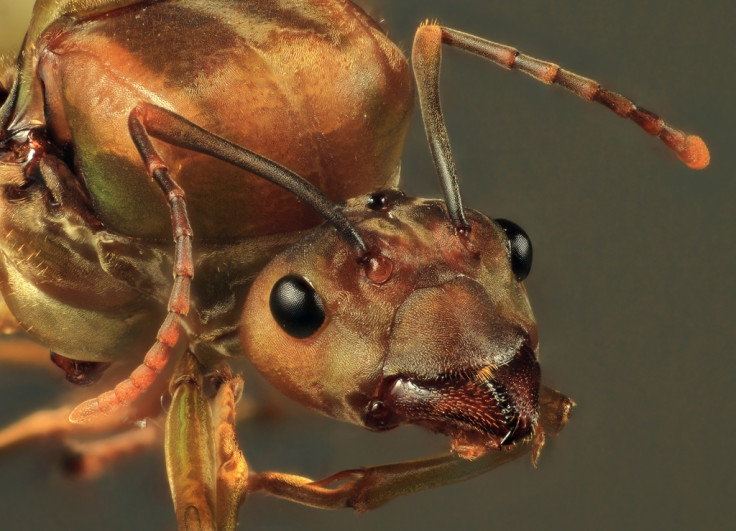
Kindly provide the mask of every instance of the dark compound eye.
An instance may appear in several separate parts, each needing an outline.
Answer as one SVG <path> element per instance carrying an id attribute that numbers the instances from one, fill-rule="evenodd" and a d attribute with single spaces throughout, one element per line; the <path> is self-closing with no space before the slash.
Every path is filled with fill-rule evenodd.
<path id="1" fill-rule="evenodd" d="M 377 192 L 370 195 L 366 206 L 370 209 L 376 211 L 387 211 L 402 203 L 406 198 L 405 194 L 399 190 L 393 189 L 389 189 Z"/>
<path id="2" fill-rule="evenodd" d="M 385 209 L 388 205 L 389 201 L 385 194 L 380 192 L 370 194 L 369 200 L 367 205 L 369 209 L 377 211 Z"/>
<path id="3" fill-rule="evenodd" d="M 529 274 L 531 269 L 533 253 L 532 246 L 530 239 L 523 229 L 516 224 L 508 220 L 502 219 L 496 219 L 495 222 L 505 231 L 510 243 L 511 266 L 517 280 L 524 280 Z"/>
<path id="4" fill-rule="evenodd" d="M 274 286 L 271 293 L 269 304 L 272 315 L 276 321 L 286 333 L 293 337 L 301 339 L 309 337 L 317 331 L 325 320 L 325 315 L 323 303 L 312 286 L 306 279 L 295 275 L 289 275 L 280 279 Z"/>

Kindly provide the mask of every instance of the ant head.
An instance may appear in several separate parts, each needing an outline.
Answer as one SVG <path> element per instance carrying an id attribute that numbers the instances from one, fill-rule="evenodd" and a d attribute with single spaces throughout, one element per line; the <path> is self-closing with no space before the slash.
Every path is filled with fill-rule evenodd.
<path id="1" fill-rule="evenodd" d="M 456 452 L 471 457 L 531 435 L 536 421 L 539 381 L 537 328 L 522 282 L 531 265 L 531 246 L 525 233 L 513 223 L 493 220 L 475 211 L 467 211 L 467 227 L 458 230 L 449 220 L 445 202 L 407 198 L 399 191 L 390 190 L 351 200 L 343 211 L 365 242 L 367 253 L 356 260 L 356 252 L 331 225 L 323 225 L 274 259 L 253 283 L 241 321 L 241 333 L 246 351 L 259 370 L 284 393 L 328 415 L 373 429 L 389 429 L 403 423 L 415 423 L 452 436 Z"/>

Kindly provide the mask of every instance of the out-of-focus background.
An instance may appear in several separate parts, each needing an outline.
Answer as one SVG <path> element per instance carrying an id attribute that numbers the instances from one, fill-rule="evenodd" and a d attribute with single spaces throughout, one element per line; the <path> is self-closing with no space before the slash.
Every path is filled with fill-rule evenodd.
<path id="1" fill-rule="evenodd" d="M 467 203 L 493 216 L 513 219 L 524 227 L 534 242 L 535 263 L 527 285 L 540 326 L 544 379 L 579 402 L 568 428 L 546 447 L 537 471 L 524 459 L 471 481 L 402 498 L 368 515 L 320 511 L 254 495 L 241 511 L 241 526 L 254 529 L 546 528 L 551 529 L 720 529 L 734 525 L 734 385 L 736 226 L 733 132 L 736 7 L 730 2 L 575 2 L 448 0 L 372 0 L 368 9 L 384 20 L 390 34 L 408 53 L 415 27 L 426 18 L 501 42 L 596 79 L 665 117 L 674 125 L 701 135 L 711 147 L 712 165 L 702 173 L 688 170 L 657 141 L 600 107 L 458 52 L 446 51 L 442 79 L 444 107 Z M 93 483 L 73 483 L 60 475 L 54 445 L 38 444 L 0 454 L 0 518 L 2 529 L 174 529 L 160 451 L 133 458 Z M 241 428 L 241 443 L 252 466 L 320 477 L 344 468 L 441 453 L 449 441 L 411 427 L 376 435 L 297 409 L 298 414 L 276 421 L 254 421 Z M 56 404 L 67 387 L 59 371 L 1 367 L 0 374 L 0 426 L 42 406 Z M 415 123 L 407 146 L 403 172 L 409 193 L 435 196 L 439 193 L 419 121 Z M 0 51 L 15 54 L 30 13 L 30 1 L 0 0 Z"/>

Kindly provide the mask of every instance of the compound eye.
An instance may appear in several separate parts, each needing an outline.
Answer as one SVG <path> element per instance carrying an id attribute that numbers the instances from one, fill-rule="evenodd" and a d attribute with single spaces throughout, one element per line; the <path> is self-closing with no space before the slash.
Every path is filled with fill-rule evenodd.
<path id="1" fill-rule="evenodd" d="M 310 337 L 320 328 L 325 319 L 325 313 L 323 303 L 313 287 L 305 278 L 295 275 L 288 275 L 277 281 L 272 290 L 269 303 L 271 313 L 275 320 L 286 333 L 295 338 L 302 339 Z"/>
<path id="2" fill-rule="evenodd" d="M 510 245 L 511 266 L 515 276 L 518 281 L 524 280 L 529 274 L 531 269 L 533 253 L 532 246 L 530 239 L 524 230 L 515 223 L 505 219 L 496 219 L 495 221 L 505 232 L 509 241 Z"/>

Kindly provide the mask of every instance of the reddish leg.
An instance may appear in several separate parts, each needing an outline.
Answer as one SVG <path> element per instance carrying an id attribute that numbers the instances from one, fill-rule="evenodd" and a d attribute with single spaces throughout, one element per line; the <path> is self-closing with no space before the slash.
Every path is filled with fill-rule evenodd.
<path id="1" fill-rule="evenodd" d="M 0 451 L 8 449 L 33 440 L 55 436 L 64 435 L 76 430 L 74 426 L 69 423 L 68 418 L 71 408 L 67 406 L 52 410 L 40 410 L 0 430 Z"/>
<path id="2" fill-rule="evenodd" d="M 129 405 L 151 386 L 168 361 L 172 349 L 178 342 L 180 330 L 180 318 L 188 313 L 190 286 L 193 275 L 192 242 L 192 230 L 187 216 L 184 192 L 171 178 L 167 167 L 152 145 L 147 129 L 148 125 L 145 114 L 136 107 L 129 117 L 129 130 L 150 175 L 163 191 L 170 208 L 175 247 L 174 272 L 174 282 L 168 304 L 168 314 L 158 331 L 156 341 L 146 354 L 143 363 L 134 370 L 128 378 L 116 386 L 114 390 L 106 392 L 77 406 L 71 413 L 69 420 L 74 423 L 93 423 Z"/>
<path id="3" fill-rule="evenodd" d="M 55 438 L 81 437 L 82 441 L 71 440 L 67 443 L 69 447 L 63 462 L 65 471 L 77 479 L 91 479 L 103 473 L 106 468 L 124 458 L 154 445 L 160 438 L 160 430 L 154 424 L 141 428 L 133 427 L 113 417 L 92 425 L 74 425 L 68 420 L 72 407 L 64 406 L 54 409 L 37 411 L 0 430 L 0 453 L 11 448 L 37 440 Z M 106 435 L 101 440 L 90 440 L 91 436 Z M 109 436 L 109 432 L 126 429 L 126 431 Z"/>
<path id="4" fill-rule="evenodd" d="M 554 64 L 522 54 L 514 48 L 482 39 L 478 37 L 432 24 L 420 26 L 416 34 L 412 54 L 413 64 L 425 127 L 437 170 L 444 188 L 451 219 L 458 229 L 467 227 L 457 189 L 455 170 L 439 99 L 439 76 L 442 44 L 447 44 L 478 55 L 508 69 L 516 68 L 547 84 L 558 84 L 585 100 L 601 103 L 620 116 L 631 120 L 647 132 L 659 138 L 687 165 L 694 169 L 702 169 L 709 164 L 709 151 L 700 137 L 686 134 L 668 124 L 659 116 L 636 106 L 630 99 L 601 87 L 599 83 L 563 69 Z"/>
<path id="5" fill-rule="evenodd" d="M 351 507 L 360 513 L 374 509 L 398 497 L 475 477 L 530 452 L 534 463 L 538 455 L 546 435 L 556 436 L 566 423 L 574 403 L 567 397 L 556 391 L 543 387 L 540 391 L 540 415 L 535 438 L 531 441 L 517 443 L 502 451 L 491 452 L 475 460 L 468 460 L 452 455 L 414 461 L 342 471 L 320 481 L 314 481 L 309 478 L 288 474 L 269 472 L 251 475 L 248 480 L 248 494 L 260 491 L 299 503 L 325 509 L 335 509 Z"/>
<path id="6" fill-rule="evenodd" d="M 107 418 L 93 426 L 82 426 L 71 424 L 68 419 L 72 409 L 69 405 L 54 409 L 37 411 L 0 430 L 0 452 L 13 447 L 35 440 L 72 435 L 92 434 L 119 429 L 125 427 L 121 421 L 115 418 Z"/>
<path id="7" fill-rule="evenodd" d="M 142 428 L 130 430 L 99 440 L 81 442 L 77 441 L 71 441 L 64 461 L 64 467 L 66 472 L 76 479 L 90 480 L 99 476 L 107 470 L 110 466 L 127 457 L 136 454 L 153 446 L 160 441 L 160 430 L 157 426 L 150 424 Z"/>

